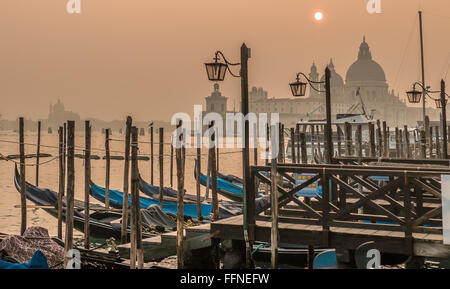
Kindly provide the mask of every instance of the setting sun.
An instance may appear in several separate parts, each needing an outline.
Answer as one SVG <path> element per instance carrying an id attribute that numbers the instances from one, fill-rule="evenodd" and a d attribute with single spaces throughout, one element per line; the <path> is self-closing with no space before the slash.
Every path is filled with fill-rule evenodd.
<path id="1" fill-rule="evenodd" d="M 319 11 L 318 11 L 316 12 L 315 12 L 314 16 L 315 20 L 319 22 L 320 21 L 323 19 L 323 13 Z"/>

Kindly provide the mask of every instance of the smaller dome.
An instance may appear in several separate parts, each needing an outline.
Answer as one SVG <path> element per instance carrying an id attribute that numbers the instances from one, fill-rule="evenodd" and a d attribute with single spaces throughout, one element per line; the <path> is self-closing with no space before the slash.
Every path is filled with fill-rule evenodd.
<path id="1" fill-rule="evenodd" d="M 328 67 L 330 70 L 330 86 L 333 87 L 344 87 L 344 81 L 342 77 L 335 71 L 334 65 L 332 59 L 331 59 L 329 64 Z M 320 80 L 322 82 L 326 81 L 325 80 L 325 75 L 323 75 Z M 321 87 L 324 87 L 322 84 Z"/>

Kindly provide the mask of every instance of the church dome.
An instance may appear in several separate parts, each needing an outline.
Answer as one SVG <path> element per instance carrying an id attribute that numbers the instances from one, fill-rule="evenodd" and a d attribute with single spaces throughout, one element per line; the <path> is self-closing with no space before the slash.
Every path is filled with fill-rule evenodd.
<path id="1" fill-rule="evenodd" d="M 386 82 L 385 74 L 383 69 L 377 62 L 373 61 L 369 46 L 366 42 L 364 37 L 363 41 L 360 46 L 358 57 L 358 60 L 351 65 L 348 70 L 346 76 L 346 82 L 353 81 L 371 81 Z"/>
<path id="2" fill-rule="evenodd" d="M 331 59 L 329 64 L 328 67 L 330 70 L 330 86 L 333 87 L 342 87 L 344 86 L 344 82 L 342 77 L 335 71 L 334 65 L 332 59 Z M 323 75 L 320 80 L 322 82 L 326 81 L 325 80 L 325 75 Z M 321 86 L 323 86 L 322 84 Z"/>

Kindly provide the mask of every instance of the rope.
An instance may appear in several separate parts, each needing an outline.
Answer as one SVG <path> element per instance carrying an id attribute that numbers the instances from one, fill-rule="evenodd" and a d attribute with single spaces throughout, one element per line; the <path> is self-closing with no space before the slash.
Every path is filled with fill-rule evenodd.
<path id="1" fill-rule="evenodd" d="M 241 153 L 240 149 L 239 151 L 221 152 L 219 152 L 219 155 L 223 155 Z M 105 152 L 105 149 L 94 148 L 90 148 L 90 152 Z M 76 151 L 82 151 L 84 154 L 86 151 L 86 149 L 82 147 L 74 147 L 72 148 Z M 16 144 L 20 144 L 20 142 L 14 141 L 0 140 L 0 142 L 12 143 Z M 59 149 L 59 146 L 41 145 L 42 147 Z M 118 151 L 110 150 L 110 153 L 122 154 L 126 154 L 125 153 L 124 151 Z M 4 158 L 3 159 L 12 161 L 17 163 L 20 164 L 20 162 L 17 162 L 11 159 L 9 159 L 0 154 L 0 158 Z M 141 153 L 138 153 L 139 156 L 149 156 L 150 158 L 151 154 L 149 153 L 145 154 Z M 56 159 L 58 159 L 58 157 L 54 157 L 54 158 L 48 161 L 42 163 L 40 164 L 45 164 L 50 162 Z M 196 152 L 195 154 L 187 154 L 186 157 L 195 157 L 197 156 Z M 22 143 L 25 145 L 33 146 L 37 146 L 37 144 L 29 143 Z M 172 155 L 168 154 L 163 154 L 164 157 L 169 157 Z M 24 165 L 31 166 L 36 166 L 36 164 L 26 164 Z M 206 156 L 209 154 L 207 153 L 203 153 L 202 156 Z M 156 156 L 160 156 L 157 153 L 153 155 Z M 68 149 L 73 147 L 71 147 L 67 146 Z"/>
<path id="2" fill-rule="evenodd" d="M 412 38 L 417 22 L 418 21 L 416 16 L 414 16 L 414 22 L 412 26 L 408 40 L 406 44 L 406 46 L 402 55 L 403 55 L 399 68 L 397 72 L 393 86 L 394 87 L 395 87 L 398 92 L 398 85 L 397 87 L 398 81 L 398 79 L 404 63 L 407 53 L 406 53 L 410 45 Z"/>
<path id="3" fill-rule="evenodd" d="M 262 244 L 258 245 L 252 252 L 251 255 L 252 255 L 258 251 L 264 244 Z"/>

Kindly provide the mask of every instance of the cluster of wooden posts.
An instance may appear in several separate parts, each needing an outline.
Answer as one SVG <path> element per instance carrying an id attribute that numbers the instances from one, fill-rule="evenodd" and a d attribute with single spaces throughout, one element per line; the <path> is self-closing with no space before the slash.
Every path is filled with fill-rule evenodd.
<path id="1" fill-rule="evenodd" d="M 58 128 L 59 140 L 58 150 L 59 170 L 59 181 L 57 211 L 58 220 L 57 231 L 58 238 L 63 239 L 63 210 L 66 210 L 65 218 L 66 230 L 64 239 L 66 253 L 73 248 L 74 209 L 84 210 L 84 247 L 88 250 L 90 245 L 89 212 L 93 210 L 112 211 L 119 211 L 116 209 L 111 209 L 109 196 L 110 186 L 110 163 L 111 159 L 110 146 L 110 129 L 105 129 L 105 159 L 106 163 L 105 180 L 105 208 L 91 208 L 90 203 L 91 157 L 91 126 L 89 121 L 85 121 L 84 172 L 84 208 L 74 208 L 75 176 L 74 165 L 75 147 L 75 121 L 69 121 Z M 130 255 L 131 261 L 130 268 L 136 268 L 136 262 L 139 269 L 143 267 L 142 233 L 140 215 L 139 190 L 138 143 L 149 143 L 138 140 L 138 128 L 132 125 L 132 118 L 127 116 L 124 143 L 123 207 L 122 211 L 121 243 L 131 242 L 131 248 Z M 186 153 L 184 145 L 183 134 L 177 139 L 175 148 L 170 142 L 170 186 L 173 187 L 173 181 L 174 151 L 176 160 L 178 186 L 177 213 L 177 252 L 179 267 L 183 267 L 183 226 L 184 222 L 183 207 L 185 163 Z M 211 219 L 216 221 L 219 217 L 219 213 L 217 189 L 217 174 L 219 159 L 219 150 L 215 144 L 215 134 L 211 133 L 211 140 L 213 144 L 208 150 L 208 164 L 207 183 L 205 196 L 207 200 L 211 189 L 213 209 Z M 26 196 L 25 153 L 24 144 L 24 119 L 19 117 L 19 140 L 21 187 L 21 234 L 25 231 L 27 224 L 26 209 L 27 211 Z M 159 153 L 158 157 L 159 171 L 159 206 L 163 209 L 164 193 L 164 128 L 159 128 Z M 196 195 L 198 219 L 202 221 L 200 180 L 201 168 L 201 148 L 197 147 L 196 158 L 196 165 L 197 180 L 196 187 Z M 150 163 L 151 170 L 150 177 L 152 186 L 154 182 L 154 135 L 153 126 L 150 126 Z M 39 182 L 40 122 L 38 128 L 38 134 L 36 172 L 36 187 Z M 129 196 L 131 201 L 131 207 L 128 209 L 128 200 Z M 66 207 L 62 207 L 64 198 L 66 199 Z M 183 123 L 179 121 L 177 127 L 178 129 Z M 130 225 L 130 239 L 127 230 Z M 210 128 L 214 127 L 212 122 Z"/>
<path id="2" fill-rule="evenodd" d="M 362 124 L 354 124 L 346 122 L 341 125 L 337 125 L 333 137 L 335 156 L 342 156 L 398 158 L 406 158 L 423 159 L 427 158 L 444 159 L 446 152 L 445 146 L 449 144 L 442 144 L 442 129 L 437 126 L 435 127 L 427 125 L 422 129 L 409 129 L 406 125 L 402 128 L 395 127 L 393 132 L 383 120 L 382 124 L 379 120 L 375 123 L 371 122 L 367 123 L 368 138 L 365 142 L 362 137 L 364 128 Z M 279 129 L 283 132 L 280 136 L 280 147 L 284 148 L 284 136 L 290 136 L 290 141 L 291 155 L 289 156 L 292 162 L 297 163 L 307 163 L 310 156 L 309 162 L 323 163 L 326 152 L 326 142 L 323 134 L 324 130 L 324 125 L 305 124 L 297 124 L 296 128 L 292 128 L 285 130 L 282 124 Z M 280 152 L 279 161 L 285 162 L 286 154 L 284 150 Z M 311 155 L 306 154 L 308 145 L 311 149 Z M 447 129 L 450 131 L 450 125 Z"/>

